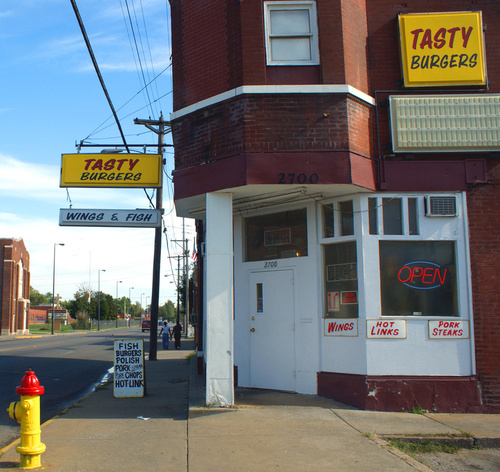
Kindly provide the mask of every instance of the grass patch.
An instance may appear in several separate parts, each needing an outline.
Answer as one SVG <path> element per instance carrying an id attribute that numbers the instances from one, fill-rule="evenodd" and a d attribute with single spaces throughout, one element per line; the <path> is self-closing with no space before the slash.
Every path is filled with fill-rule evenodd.
<path id="1" fill-rule="evenodd" d="M 447 444 L 431 440 L 426 440 L 415 442 L 407 441 L 398 439 L 388 440 L 390 445 L 395 447 L 408 455 L 414 454 L 437 453 L 442 453 L 455 454 L 462 448 L 456 444 Z"/>
<path id="2" fill-rule="evenodd" d="M 53 325 L 45 323 L 47 324 L 30 324 L 29 329 L 30 333 L 35 334 L 47 333 L 52 331 L 52 326 Z M 69 325 L 61 325 L 61 329 L 59 330 L 54 330 L 54 332 L 73 332 L 74 330 L 73 326 Z"/>
<path id="3" fill-rule="evenodd" d="M 422 415 L 427 412 L 425 409 L 418 404 L 417 404 L 412 408 L 411 413 L 415 414 Z"/>

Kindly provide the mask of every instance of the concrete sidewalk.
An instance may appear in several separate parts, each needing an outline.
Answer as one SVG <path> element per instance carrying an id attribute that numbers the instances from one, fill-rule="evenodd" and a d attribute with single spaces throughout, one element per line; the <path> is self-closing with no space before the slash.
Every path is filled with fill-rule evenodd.
<path id="1" fill-rule="evenodd" d="M 387 446 L 383 439 L 387 437 L 430 436 L 478 443 L 484 447 L 500 447 L 500 415 L 486 415 L 383 413 L 357 410 L 320 397 L 251 389 L 237 389 L 235 409 L 204 408 L 203 380 L 195 373 L 195 362 L 190 363 L 188 358 L 193 343 L 183 340 L 183 350 L 158 351 L 158 361 L 147 361 L 146 368 L 148 395 L 142 398 L 114 398 L 111 384 L 97 390 L 42 427 L 42 441 L 48 448 L 42 456 L 42 469 L 57 472 L 137 471 L 148 470 L 203 472 L 265 472 L 276 470 L 317 472 L 334 471 L 429 471 L 426 467 Z M 0 471 L 18 468 L 19 456 L 13 444 L 1 451 Z"/>

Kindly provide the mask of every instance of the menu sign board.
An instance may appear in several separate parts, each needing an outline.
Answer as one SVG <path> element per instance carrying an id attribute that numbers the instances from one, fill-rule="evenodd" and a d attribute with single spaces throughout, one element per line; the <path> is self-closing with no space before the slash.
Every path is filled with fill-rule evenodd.
<path id="1" fill-rule="evenodd" d="M 143 340 L 131 339 L 114 340 L 114 397 L 143 397 L 145 392 L 145 375 L 144 352 L 144 345 Z"/>

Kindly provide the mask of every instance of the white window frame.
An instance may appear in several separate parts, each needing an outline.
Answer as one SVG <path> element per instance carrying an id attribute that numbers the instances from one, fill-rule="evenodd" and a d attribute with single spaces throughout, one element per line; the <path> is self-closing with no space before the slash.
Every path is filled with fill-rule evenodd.
<path id="1" fill-rule="evenodd" d="M 293 2 L 287 1 L 269 1 L 264 3 L 264 19 L 266 46 L 266 55 L 267 65 L 319 65 L 319 45 L 316 6 L 316 1 L 297 1 Z M 274 10 L 304 10 L 308 10 L 311 30 L 308 35 L 301 33 L 285 35 L 276 35 L 274 37 L 271 33 L 271 23 L 270 12 Z M 311 60 L 273 60 L 272 55 L 271 42 L 273 38 L 299 38 L 308 37 L 310 42 L 311 56 Z"/>
<path id="2" fill-rule="evenodd" d="M 318 244 L 322 245 L 347 241 L 357 242 L 359 319 L 367 316 L 369 304 L 370 317 L 386 319 L 391 317 L 382 315 L 380 276 L 379 241 L 453 241 L 455 245 L 455 259 L 458 294 L 457 292 L 458 315 L 440 317 L 452 320 L 472 320 L 472 304 L 469 245 L 467 228 L 468 224 L 465 192 L 436 193 L 403 192 L 399 193 L 384 193 L 362 194 L 355 196 L 345 196 L 323 201 L 324 205 L 333 203 L 334 213 L 334 236 L 325 237 L 324 226 L 325 222 L 323 206 L 318 204 Z M 382 198 L 402 198 L 402 213 L 403 235 L 385 235 L 383 229 Z M 425 217 L 424 198 L 430 195 L 456 196 L 457 215 L 451 218 L 447 216 L 439 217 Z M 353 200 L 354 220 L 354 236 L 340 236 L 340 216 L 339 201 Z M 409 198 L 417 198 L 417 210 L 419 234 L 410 235 L 408 223 L 408 202 Z M 377 218 L 378 234 L 369 234 L 369 198 L 377 198 Z M 415 315 L 399 316 L 396 319 L 416 319 Z M 417 318 L 435 320 L 437 316 L 418 316 Z M 325 305 L 322 310 L 327 313 Z M 323 293 L 323 301 L 327 297 Z"/>

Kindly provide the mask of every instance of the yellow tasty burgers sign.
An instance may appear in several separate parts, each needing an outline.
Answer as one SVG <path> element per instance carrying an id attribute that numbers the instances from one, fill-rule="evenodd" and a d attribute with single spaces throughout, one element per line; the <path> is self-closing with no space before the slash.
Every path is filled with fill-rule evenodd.
<path id="1" fill-rule="evenodd" d="M 153 154 L 63 154 L 62 158 L 60 187 L 140 187 L 144 188 L 161 186 L 161 155 Z"/>
<path id="2" fill-rule="evenodd" d="M 470 12 L 431 13 L 423 14 L 399 14 L 400 39 L 404 80 L 404 85 L 408 87 L 472 85 L 482 85 L 486 83 L 482 21 L 481 12 Z"/>

